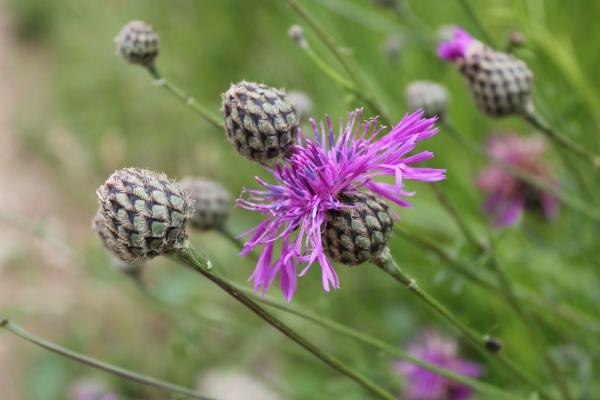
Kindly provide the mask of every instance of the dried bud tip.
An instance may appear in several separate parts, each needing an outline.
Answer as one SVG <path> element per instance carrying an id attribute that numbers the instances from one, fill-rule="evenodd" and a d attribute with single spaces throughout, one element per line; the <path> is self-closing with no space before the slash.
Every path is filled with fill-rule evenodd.
<path id="1" fill-rule="evenodd" d="M 147 67 L 151 67 L 154 63 L 154 61 L 158 54 L 159 48 L 159 39 L 158 35 L 151 26 L 141 21 L 134 20 L 125 25 L 115 39 L 117 53 L 127 61 L 133 64 L 138 64 Z"/>
<path id="2" fill-rule="evenodd" d="M 295 24 L 289 28 L 288 32 L 288 36 L 295 42 L 303 48 L 306 44 L 306 40 L 305 40 L 303 28 L 299 25 Z"/>
<path id="3" fill-rule="evenodd" d="M 507 39 L 510 47 L 520 47 L 524 45 L 526 41 L 526 39 L 525 35 L 521 32 L 516 31 L 508 32 Z"/>

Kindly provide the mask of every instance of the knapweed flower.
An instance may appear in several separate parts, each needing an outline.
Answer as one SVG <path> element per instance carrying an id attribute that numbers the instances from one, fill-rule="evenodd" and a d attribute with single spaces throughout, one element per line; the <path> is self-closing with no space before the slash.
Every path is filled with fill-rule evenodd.
<path id="1" fill-rule="evenodd" d="M 558 210 L 558 201 L 549 194 L 510 174 L 500 164 L 496 163 L 487 167 L 478 177 L 476 181 L 477 187 L 489 196 L 483 207 L 491 217 L 495 226 L 504 226 L 516 223 L 524 209 L 541 210 L 549 220 L 554 218 Z M 492 158 L 505 162 L 543 180 L 552 185 L 557 185 L 547 164 L 542 161 L 541 157 L 547 148 L 546 141 L 540 136 L 521 137 L 514 134 L 492 135 L 487 144 L 487 151 Z"/>
<path id="2" fill-rule="evenodd" d="M 468 386 L 456 382 L 409 362 L 399 361 L 394 366 L 396 371 L 405 378 L 404 399 L 409 400 L 465 400 L 471 397 L 472 391 Z M 482 375 L 483 369 L 479 364 L 460 358 L 458 354 L 458 347 L 455 341 L 441 336 L 434 331 L 424 331 L 419 340 L 408 345 L 408 352 L 415 357 L 464 376 L 476 378 Z"/>
<path id="3" fill-rule="evenodd" d="M 406 103 L 410 111 L 414 111 L 423 108 L 425 117 L 430 118 L 435 116 L 442 120 L 445 118 L 448 108 L 449 98 L 446 87 L 435 82 L 427 81 L 413 81 L 406 87 L 405 94 Z"/>
<path id="4" fill-rule="evenodd" d="M 124 26 L 115 39 L 115 42 L 118 54 L 130 63 L 150 67 L 154 64 L 154 61 L 158 54 L 159 50 L 159 39 L 158 35 L 151 26 L 141 21 L 134 20 Z"/>
<path id="5" fill-rule="evenodd" d="M 268 170 L 277 182 L 272 184 L 256 177 L 263 190 L 245 190 L 238 203 L 241 207 L 262 213 L 267 219 L 244 235 L 252 235 L 241 254 L 246 255 L 255 247 L 264 246 L 251 279 L 256 290 L 266 291 L 278 275 L 283 294 L 289 302 L 296 291 L 297 266 L 303 266 L 299 276 L 303 276 L 316 261 L 320 264 L 324 289 L 339 288 L 339 281 L 328 255 L 345 264 L 357 264 L 365 261 L 385 248 L 392 222 L 385 203 L 378 196 L 405 207 L 411 205 L 401 197 L 414 194 L 404 190 L 404 180 L 432 182 L 444 179 L 445 169 L 417 168 L 413 165 L 433 158 L 433 154 L 427 150 L 408 156 L 418 142 L 434 136 L 438 131 L 434 126 L 435 119 L 424 119 L 421 111 L 407 115 L 385 135 L 385 127 L 378 125 L 376 117 L 363 122 L 362 109 L 349 113 L 347 122 L 342 121 L 337 138 L 331 118 L 319 124 L 311 118 L 315 140 L 307 139 L 292 147 L 289 159 Z M 380 183 L 375 179 L 386 176 L 393 177 L 395 183 Z M 280 255 L 275 257 L 276 242 L 280 242 L 278 246 Z"/>
<path id="6" fill-rule="evenodd" d="M 232 207 L 232 197 L 228 190 L 218 182 L 213 181 L 202 177 L 195 177 L 189 176 L 182 179 L 180 183 L 183 192 L 187 194 L 192 204 L 193 210 L 189 219 L 190 225 L 195 229 L 201 230 L 222 229 L 224 226 Z"/>
<path id="7" fill-rule="evenodd" d="M 533 107 L 531 99 L 533 88 L 533 74 L 526 63 L 510 54 L 494 50 L 470 36 L 467 32 L 460 28 L 454 28 L 454 35 L 450 40 L 442 42 L 438 48 L 438 54 L 440 58 L 453 62 L 459 67 L 462 74 L 467 78 L 471 92 L 480 110 L 493 117 L 500 117 L 530 111 Z"/>

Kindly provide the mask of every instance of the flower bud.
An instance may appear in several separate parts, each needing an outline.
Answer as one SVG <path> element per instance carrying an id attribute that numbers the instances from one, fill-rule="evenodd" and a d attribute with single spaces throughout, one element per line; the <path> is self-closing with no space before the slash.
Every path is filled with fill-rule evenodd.
<path id="1" fill-rule="evenodd" d="M 431 118 L 437 116 L 441 119 L 444 119 L 448 108 L 448 92 L 444 86 L 431 81 L 414 81 L 407 86 L 405 94 L 406 98 L 406 101 L 409 111 L 415 111 L 419 109 L 423 109 L 425 118 Z"/>
<path id="2" fill-rule="evenodd" d="M 388 205 L 380 198 L 372 194 L 364 192 L 357 192 L 342 195 L 341 200 L 346 207 L 327 211 L 327 221 L 322 236 L 323 249 L 328 256 L 345 265 L 357 265 L 370 260 L 381 253 L 389 241 L 393 225 L 393 221 L 388 212 Z"/>
<path id="3" fill-rule="evenodd" d="M 404 42 L 402 38 L 397 35 L 392 34 L 388 36 L 385 40 L 383 47 L 385 54 L 392 62 L 397 60 L 404 46 Z"/>
<path id="4" fill-rule="evenodd" d="M 224 114 L 225 128 L 228 139 L 240 154 L 254 161 L 263 162 L 277 158 L 286 154 L 295 141 L 298 133 L 299 120 L 293 106 L 283 91 L 258 83 L 243 81 L 232 85 L 228 91 L 223 94 L 222 110 Z"/>
<path id="5" fill-rule="evenodd" d="M 109 250 L 122 260 L 131 264 L 141 263 L 157 256 L 169 254 L 179 249 L 187 237 L 185 229 L 190 208 L 189 201 L 182 191 L 180 185 L 166 177 L 166 175 L 142 169 L 126 168 L 113 173 L 97 191 L 100 204 L 100 214 L 104 219 L 104 230 L 96 228 Z M 102 222 L 98 217 L 94 226 L 100 227 Z"/>
<path id="6" fill-rule="evenodd" d="M 152 66 L 159 50 L 159 39 L 158 35 L 151 26 L 141 21 L 134 20 L 125 25 L 115 39 L 118 54 L 130 63 L 142 65 L 148 67 Z"/>
<path id="7" fill-rule="evenodd" d="M 313 110 L 313 102 L 309 95 L 304 92 L 300 91 L 291 91 L 287 93 L 288 99 L 295 109 L 299 119 L 302 120 L 309 118 Z"/>
<path id="8" fill-rule="evenodd" d="M 227 218 L 232 207 L 232 202 L 230 193 L 219 183 L 198 177 L 186 177 L 180 181 L 181 187 L 183 191 L 190 199 L 193 209 L 189 222 L 193 228 L 201 230 L 214 229 L 218 229 L 222 228 Z"/>
<path id="9" fill-rule="evenodd" d="M 465 58 L 464 62 L 460 67 L 461 72 L 467 77 L 474 98 L 480 110 L 493 117 L 501 117 L 526 111 L 531 105 L 531 97 L 533 89 L 533 74 L 526 63 L 509 54 L 495 51 L 488 47 L 482 47 L 479 51 L 473 52 L 470 56 Z"/>
<path id="10" fill-rule="evenodd" d="M 288 36 L 297 44 L 301 47 L 305 47 L 307 44 L 306 40 L 304 36 L 304 31 L 302 27 L 300 25 L 294 24 L 289 28 L 288 32 Z"/>

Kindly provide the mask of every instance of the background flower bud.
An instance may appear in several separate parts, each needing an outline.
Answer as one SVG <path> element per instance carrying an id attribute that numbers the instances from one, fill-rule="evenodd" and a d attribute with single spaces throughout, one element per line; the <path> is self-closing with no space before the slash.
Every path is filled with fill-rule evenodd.
<path id="1" fill-rule="evenodd" d="M 283 91 L 263 84 L 243 81 L 232 85 L 228 91 L 223 94 L 222 110 L 224 114 L 225 128 L 228 139 L 240 154 L 254 161 L 264 162 L 284 155 L 295 142 L 298 132 L 299 120 L 293 106 Z"/>
<path id="2" fill-rule="evenodd" d="M 419 109 L 423 109 L 425 118 L 431 118 L 437 116 L 441 119 L 445 117 L 448 107 L 448 98 L 449 98 L 447 90 L 443 85 L 428 81 L 414 81 L 407 86 L 405 93 L 407 106 L 411 112 Z"/>
<path id="3" fill-rule="evenodd" d="M 105 230 L 99 232 L 110 250 L 121 259 L 130 264 L 141 263 L 156 256 L 165 255 L 177 250 L 183 243 L 186 238 L 185 226 L 190 209 L 189 201 L 182 191 L 180 185 L 166 177 L 166 175 L 142 169 L 126 168 L 113 173 L 97 191 L 100 203 L 100 214 L 104 218 Z"/>
<path id="4" fill-rule="evenodd" d="M 130 63 L 143 65 L 147 67 L 153 65 L 154 61 L 158 54 L 159 48 L 159 39 L 158 35 L 151 26 L 141 21 L 135 20 L 125 25 L 115 39 L 118 54 Z"/>
<path id="5" fill-rule="evenodd" d="M 232 206 L 232 201 L 231 194 L 219 183 L 200 177 L 186 177 L 180 181 L 182 190 L 186 193 L 191 202 L 193 209 L 189 221 L 192 227 L 200 230 L 215 229 L 221 229 L 226 221 Z"/>

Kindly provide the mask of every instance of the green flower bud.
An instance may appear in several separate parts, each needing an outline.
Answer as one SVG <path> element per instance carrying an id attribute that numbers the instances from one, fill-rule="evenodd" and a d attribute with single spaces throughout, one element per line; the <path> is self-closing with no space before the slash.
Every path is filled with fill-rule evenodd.
<path id="1" fill-rule="evenodd" d="M 193 207 L 193 212 L 189 220 L 192 227 L 199 230 L 218 229 L 222 228 L 227 218 L 232 207 L 232 199 L 230 193 L 219 183 L 204 178 L 196 177 L 186 177 L 180 181 L 183 192 L 187 195 L 191 202 Z"/>
<path id="2" fill-rule="evenodd" d="M 98 216 L 95 220 L 95 227 L 108 249 L 125 262 L 132 264 L 140 263 L 160 255 L 166 255 L 178 250 L 183 244 L 187 237 L 185 229 L 189 213 L 191 209 L 188 198 L 184 195 L 179 184 L 169 179 L 165 175 L 142 169 L 126 168 L 113 173 L 97 191 L 100 204 L 99 214 L 103 217 L 104 229 L 100 229 L 102 222 Z"/>
<path id="3" fill-rule="evenodd" d="M 263 162 L 285 155 L 294 143 L 298 133 L 299 120 L 294 108 L 283 91 L 261 84 L 243 81 L 231 86 L 229 90 L 223 94 L 222 110 L 224 114 L 225 129 L 229 140 L 240 154 L 254 161 Z"/>

